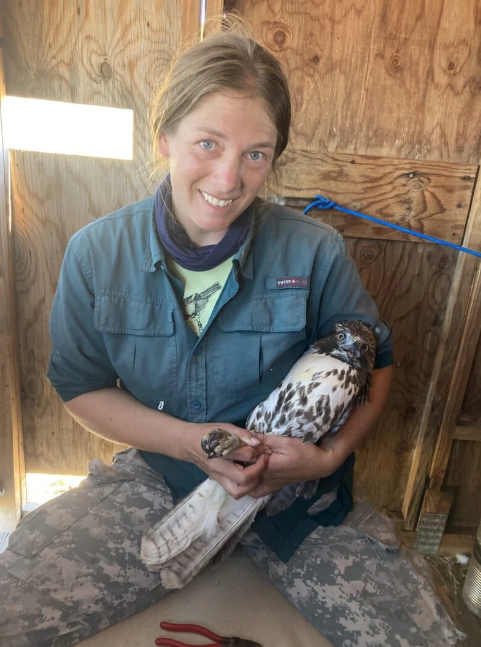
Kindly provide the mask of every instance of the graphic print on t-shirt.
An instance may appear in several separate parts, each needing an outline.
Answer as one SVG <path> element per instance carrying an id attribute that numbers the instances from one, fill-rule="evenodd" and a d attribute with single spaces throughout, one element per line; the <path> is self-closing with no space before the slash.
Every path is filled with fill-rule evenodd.
<path id="1" fill-rule="evenodd" d="M 215 283 L 200 293 L 194 293 L 183 299 L 184 307 L 186 318 L 190 325 L 193 323 L 199 334 L 203 331 L 203 313 L 213 295 L 222 289 L 222 287 L 217 281 Z"/>
<path id="2" fill-rule="evenodd" d="M 172 270 L 181 280 L 184 287 L 183 302 L 184 316 L 186 321 L 193 331 L 198 335 L 202 333 L 208 322 L 223 288 L 232 269 L 232 257 L 212 269 L 204 271 L 195 271 L 184 268 L 171 259 L 169 263 Z"/>

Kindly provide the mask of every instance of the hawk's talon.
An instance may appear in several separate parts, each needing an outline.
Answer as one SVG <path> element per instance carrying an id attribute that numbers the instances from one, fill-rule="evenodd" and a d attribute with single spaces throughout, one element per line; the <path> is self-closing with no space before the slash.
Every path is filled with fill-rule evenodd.
<path id="1" fill-rule="evenodd" d="M 208 458 L 220 458 L 237 449 L 246 445 L 239 437 L 224 429 L 216 428 L 204 436 L 201 441 L 201 449 L 207 454 Z"/>

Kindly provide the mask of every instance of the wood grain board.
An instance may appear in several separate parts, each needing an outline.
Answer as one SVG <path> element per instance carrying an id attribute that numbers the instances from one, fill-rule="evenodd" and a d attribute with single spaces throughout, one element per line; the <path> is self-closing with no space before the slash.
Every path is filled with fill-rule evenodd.
<path id="1" fill-rule="evenodd" d="M 455 431 L 454 440 L 471 440 L 477 442 L 481 442 L 481 427 L 473 427 L 457 426 Z"/>
<path id="2" fill-rule="evenodd" d="M 479 161 L 481 150 L 481 70 L 477 58 L 481 37 L 481 8 L 478 0 L 447 1 L 439 0 L 406 0 L 402 2 L 390 2 L 386 0 L 328 0 L 321 2 L 300 2 L 296 0 L 237 0 L 231 3 L 255 29 L 258 39 L 278 57 L 287 72 L 292 90 L 294 113 L 292 140 L 297 148 L 305 150 L 474 164 Z"/>
<path id="3" fill-rule="evenodd" d="M 342 206 L 418 232 L 457 244 L 461 244 L 477 170 L 476 166 L 351 155 L 314 152 L 290 148 L 279 160 L 279 182 L 271 185 L 270 190 L 285 197 L 287 205 L 294 206 L 300 202 L 304 207 L 318 194 L 328 197 Z M 386 240 L 407 240 L 418 243 L 421 239 L 335 210 L 323 212 L 312 210 L 309 215 L 317 217 L 334 226 L 345 236 Z"/>
<path id="4" fill-rule="evenodd" d="M 81 428 L 65 411 L 60 400 L 46 378 L 50 348 L 48 320 L 64 253 L 69 238 L 79 229 L 93 220 L 137 199 L 140 181 L 133 172 L 131 162 L 84 158 L 15 151 L 13 156 L 12 181 L 13 211 L 16 218 L 15 244 L 16 252 L 16 273 L 20 343 L 20 362 L 22 378 L 22 400 L 26 466 L 28 472 L 63 474 L 85 474 L 88 460 L 98 457 L 109 462 L 112 455 L 120 447 L 113 443 L 105 441 Z"/>
<path id="5" fill-rule="evenodd" d="M 445 475 L 456 427 L 480 334 L 481 322 L 480 300 L 481 279 L 481 263 L 473 256 L 460 254 L 457 262 L 443 328 L 442 339 L 438 352 L 428 395 L 424 409 L 423 420 L 419 430 L 412 464 L 403 504 L 403 510 L 409 530 L 415 526 L 427 476 L 429 480 L 428 489 L 440 493 Z M 481 183 L 478 178 L 463 242 L 465 246 L 478 250 L 481 246 Z M 424 512 L 435 512 L 424 507 Z"/>
<path id="6" fill-rule="evenodd" d="M 9 154 L 4 145 L 4 137 L 2 116 L 0 107 L 0 288 L 0 484 L 2 488 L 0 495 L 0 531 L 5 534 L 13 530 L 20 518 L 22 501 L 25 487 L 23 444 L 21 418 L 19 350 L 18 346 L 16 299 L 14 272 L 14 249 L 9 194 Z M 0 45 L 0 99 L 5 95 L 3 49 Z M 0 13 L 0 36 L 2 36 L 2 17 Z"/>
<path id="7" fill-rule="evenodd" d="M 392 327 L 394 339 L 394 378 L 390 398 L 381 419 L 356 454 L 356 484 L 367 489 L 378 504 L 394 511 L 400 510 L 412 462 L 418 431 L 420 427 L 442 333 L 444 315 L 451 288 L 457 253 L 453 250 L 424 243 L 414 245 L 400 242 L 359 239 L 348 239 L 349 249 L 359 269 L 364 284 L 376 300 L 381 315 Z"/>
<path id="8" fill-rule="evenodd" d="M 79 3 L 71 1 L 51 0 L 47 3 L 25 0 L 21 4 L 10 0 L 5 3 L 5 50 L 8 54 L 6 81 L 8 95 L 132 109 L 134 113 L 134 158 L 131 164 L 131 175 L 137 183 L 138 198 L 152 189 L 151 174 L 151 159 L 152 145 L 149 129 L 149 107 L 152 95 L 180 44 L 181 14 L 177 2 L 161 3 L 151 0 L 132 0 Z M 115 192 L 122 196 L 123 184 L 120 180 Z"/>
<path id="9" fill-rule="evenodd" d="M 476 427 L 481 435 L 481 339 L 477 347 L 473 362 L 472 369 L 468 382 L 458 422 L 460 426 Z"/>
<path id="10" fill-rule="evenodd" d="M 200 38 L 201 34 L 201 7 L 198 0 L 181 0 L 181 35 L 183 44 L 194 42 Z"/>
<path id="11" fill-rule="evenodd" d="M 180 12 L 177 3 L 161 5 L 153 0 L 109 1 L 102 3 L 81 3 L 53 1 L 44 4 L 28 0 L 22 3 L 5 2 L 5 47 L 8 52 L 7 90 L 13 95 L 134 109 L 134 159 L 130 162 L 24 152 L 12 152 L 12 210 L 15 228 L 16 283 L 20 340 L 20 367 L 22 379 L 22 406 L 24 418 L 26 468 L 31 472 L 85 474 L 87 461 L 97 456 L 108 462 L 117 445 L 104 441 L 80 428 L 67 414 L 45 377 L 50 346 L 48 335 L 48 316 L 66 244 L 72 234 L 90 221 L 149 194 L 155 186 L 151 179 L 150 159 L 152 146 L 148 123 L 148 107 L 152 93 L 180 43 Z"/>
<path id="12" fill-rule="evenodd" d="M 475 520 L 481 521 L 481 443 L 472 441 L 454 440 L 450 455 L 443 486 L 452 493 L 454 500 L 450 515 L 448 520 L 449 526 L 472 527 Z"/>

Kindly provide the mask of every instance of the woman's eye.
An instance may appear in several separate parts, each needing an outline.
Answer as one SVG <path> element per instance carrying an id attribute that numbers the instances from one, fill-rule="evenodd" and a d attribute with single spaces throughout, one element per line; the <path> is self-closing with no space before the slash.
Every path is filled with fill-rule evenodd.
<path id="1" fill-rule="evenodd" d="M 203 149 L 208 150 L 212 150 L 213 148 L 213 142 L 210 140 L 202 140 L 200 143 L 200 145 Z"/>
<path id="2" fill-rule="evenodd" d="M 250 153 L 249 152 L 249 156 L 250 160 L 254 161 L 258 161 L 264 158 L 264 154 L 258 151 L 254 151 Z"/>

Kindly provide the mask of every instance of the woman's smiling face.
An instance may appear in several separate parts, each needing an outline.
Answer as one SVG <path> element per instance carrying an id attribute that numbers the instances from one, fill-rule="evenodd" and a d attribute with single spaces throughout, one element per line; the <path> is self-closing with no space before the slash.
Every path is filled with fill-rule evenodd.
<path id="1" fill-rule="evenodd" d="M 174 134 L 163 134 L 159 140 L 159 149 L 163 156 L 168 158 L 172 185 L 172 197 L 175 216 L 185 229 L 191 240 L 199 246 L 215 244 L 222 239 L 231 223 L 251 204 L 263 185 L 271 170 L 277 138 L 277 131 L 264 99 L 231 92 L 217 92 L 204 96 L 195 108 L 183 118 Z"/>

